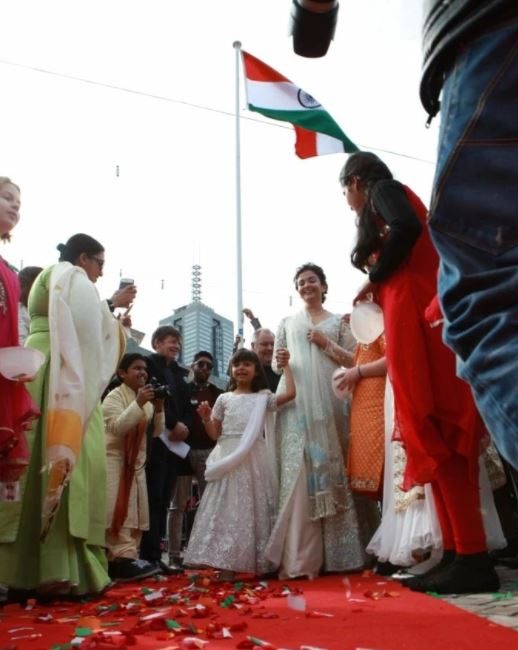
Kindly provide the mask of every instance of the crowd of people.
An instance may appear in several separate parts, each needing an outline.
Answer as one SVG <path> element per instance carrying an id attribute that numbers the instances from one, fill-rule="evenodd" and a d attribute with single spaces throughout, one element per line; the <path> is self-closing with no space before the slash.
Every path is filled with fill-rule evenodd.
<path id="1" fill-rule="evenodd" d="M 500 586 L 491 553 L 507 546 L 510 532 L 503 530 L 492 492 L 505 482 L 504 467 L 490 437 L 508 461 L 517 466 L 512 350 L 516 326 L 514 168 L 517 9 L 507 0 L 447 3 L 428 0 L 425 15 L 425 64 L 420 96 L 431 117 L 438 113 L 441 88 L 444 111 L 437 174 L 430 212 L 412 190 L 395 179 L 386 164 L 371 152 L 350 154 L 338 178 L 358 229 L 350 261 L 369 278 L 353 302 L 374 302 L 383 310 L 384 332 L 368 343 L 355 341 L 347 315 L 333 314 L 324 307 L 328 286 L 323 268 L 310 262 L 299 267 L 293 277 L 303 308 L 282 320 L 275 334 L 245 310 L 255 330 L 250 350 L 239 345 L 230 360 L 228 389 L 221 393 L 210 381 L 213 360 L 210 351 L 200 350 L 192 360 L 190 381 L 177 361 L 182 334 L 171 326 L 158 327 L 152 337 L 153 354 L 125 353 L 130 306 L 137 296 L 134 285 L 122 287 L 105 301 L 94 288 L 104 266 L 104 247 L 89 235 L 77 234 L 58 246 L 60 260 L 49 268 L 27 267 L 18 273 L 0 256 L 0 349 L 24 345 L 42 353 L 44 361 L 36 375 L 17 382 L 0 375 L 0 579 L 11 599 L 71 597 L 102 593 L 114 581 L 135 581 L 158 573 L 173 574 L 190 567 L 212 567 L 227 579 L 243 572 L 288 579 L 359 570 L 377 561 L 377 571 L 403 579 L 412 590 L 443 594 L 495 591 Z M 0 176 L 0 238 L 7 242 L 20 217 L 20 188 L 8 178 Z M 199 503 L 191 530 L 184 535 L 184 507 L 194 482 Z M 169 537 L 169 561 L 165 561 L 163 541 Z"/>
<path id="2" fill-rule="evenodd" d="M 482 456 L 490 441 L 467 384 L 456 376 L 454 355 L 441 340 L 442 316 L 436 294 L 437 257 L 424 224 L 426 209 L 409 188 L 394 180 L 387 166 L 376 155 L 364 152 L 350 155 L 339 177 L 348 204 L 356 215 L 358 237 L 350 260 L 370 276 L 355 301 L 375 301 L 384 309 L 384 332 L 368 345 L 354 340 L 348 317 L 324 309 L 328 283 L 323 268 L 310 262 L 299 267 L 293 278 L 303 309 L 281 320 L 275 335 L 245 309 L 254 329 L 250 350 L 240 346 L 230 359 L 228 389 L 224 393 L 211 383 L 212 353 L 201 350 L 193 357 L 190 382 L 177 360 L 181 345 L 181 332 L 165 324 L 152 333 L 153 354 L 124 353 L 129 316 L 114 317 L 115 307 L 129 308 L 136 296 L 135 286 L 124 287 L 103 301 L 94 286 L 103 271 L 104 247 L 92 237 L 79 233 L 58 247 L 61 261 L 45 269 L 30 267 L 18 275 L 2 260 L 2 347 L 19 345 L 18 313 L 29 323 L 24 346 L 42 351 L 45 362 L 29 384 L 1 378 L 0 478 L 2 486 L 0 509 L 0 582 L 8 586 L 10 598 L 79 596 L 100 593 L 114 581 L 135 581 L 160 573 L 177 574 L 187 567 L 212 567 L 228 577 L 242 572 L 288 579 L 359 570 L 377 561 L 382 574 L 417 565 L 415 573 L 399 575 L 412 589 L 442 593 L 495 590 L 499 582 L 488 552 L 506 546 Z M 0 222 L 6 239 L 18 220 L 20 189 L 8 179 L 0 180 Z M 185 535 L 185 505 L 192 499 L 194 479 L 198 503 L 192 529 Z M 345 397 L 332 390 L 332 375 L 341 367 L 339 388 L 348 390 Z M 169 542 L 169 561 L 164 561 L 165 539 Z"/>

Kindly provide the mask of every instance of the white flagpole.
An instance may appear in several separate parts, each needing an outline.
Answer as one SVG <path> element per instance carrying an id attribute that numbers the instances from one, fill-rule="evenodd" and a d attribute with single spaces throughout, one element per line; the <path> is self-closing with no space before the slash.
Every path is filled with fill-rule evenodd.
<path id="1" fill-rule="evenodd" d="M 243 307 L 242 284 L 242 240 L 241 217 L 241 182 L 240 159 L 240 123 L 239 72 L 241 49 L 241 42 L 235 41 L 233 44 L 236 54 L 236 106 L 235 110 L 236 114 L 236 250 L 236 257 L 237 267 L 236 271 L 237 279 L 237 333 L 241 338 L 241 345 L 243 338 L 243 315 L 242 311 Z"/>

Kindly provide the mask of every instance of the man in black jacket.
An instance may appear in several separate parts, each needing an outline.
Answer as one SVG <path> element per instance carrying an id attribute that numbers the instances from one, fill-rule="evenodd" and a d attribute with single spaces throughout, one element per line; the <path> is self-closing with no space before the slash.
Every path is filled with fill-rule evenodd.
<path id="1" fill-rule="evenodd" d="M 169 432 L 169 440 L 182 441 L 188 437 L 192 420 L 189 389 L 185 380 L 185 371 L 175 362 L 181 346 L 181 332 L 170 326 L 161 326 L 152 334 L 152 346 L 155 352 L 148 357 L 149 373 L 152 382 L 166 388 L 168 394 L 164 404 L 166 428 Z M 178 567 L 171 567 L 161 561 L 161 541 L 165 537 L 167 512 L 176 476 L 182 472 L 182 460 L 170 451 L 158 437 L 154 437 L 149 440 L 148 457 L 146 472 L 149 502 L 150 529 L 144 533 L 141 545 L 141 557 L 149 562 L 157 563 L 163 572 L 168 573 L 176 572 Z"/>
<path id="2" fill-rule="evenodd" d="M 252 349 L 257 355 L 263 368 L 270 390 L 275 393 L 280 380 L 280 375 L 273 370 L 272 365 L 275 337 L 273 333 L 269 329 L 261 328 L 254 331 L 251 345 Z"/>
<path id="3" fill-rule="evenodd" d="M 516 358 L 518 351 L 518 211 L 516 205 L 518 182 L 518 3 L 514 0 L 425 0 L 425 17 L 423 37 L 424 67 L 420 91 L 422 102 L 431 119 L 440 109 L 442 117 L 437 167 L 429 223 L 434 242 L 441 256 L 439 293 L 445 317 L 445 340 L 458 356 L 460 376 L 471 385 L 479 410 L 501 453 L 513 466 L 518 467 L 518 411 L 516 407 Z"/>

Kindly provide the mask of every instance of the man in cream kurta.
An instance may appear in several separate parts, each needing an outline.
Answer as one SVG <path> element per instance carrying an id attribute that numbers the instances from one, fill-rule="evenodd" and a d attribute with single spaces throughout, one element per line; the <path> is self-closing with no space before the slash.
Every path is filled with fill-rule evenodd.
<path id="1" fill-rule="evenodd" d="M 145 469 L 146 459 L 146 431 L 151 420 L 153 436 L 159 435 L 165 428 L 163 400 L 154 400 L 154 390 L 148 383 L 147 359 L 136 352 L 123 356 L 117 373 L 123 383 L 108 394 L 103 403 L 103 410 L 106 432 L 107 476 L 108 480 L 106 534 L 110 578 L 120 582 L 144 578 L 159 571 L 153 563 L 138 559 L 142 531 L 149 529 L 149 511 Z"/>

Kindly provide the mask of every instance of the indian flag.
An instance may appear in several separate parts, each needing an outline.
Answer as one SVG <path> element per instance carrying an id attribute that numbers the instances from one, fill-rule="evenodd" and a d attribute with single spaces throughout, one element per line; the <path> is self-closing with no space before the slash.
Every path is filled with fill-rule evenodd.
<path id="1" fill-rule="evenodd" d="M 292 123 L 296 133 L 295 153 L 301 158 L 305 158 L 332 153 L 350 153 L 358 151 L 358 147 L 347 137 L 330 115 L 315 98 L 295 85 L 285 77 L 258 59 L 246 52 L 242 51 L 246 85 L 248 108 L 270 118 Z"/>

